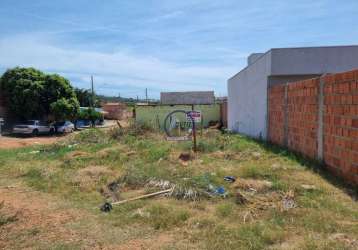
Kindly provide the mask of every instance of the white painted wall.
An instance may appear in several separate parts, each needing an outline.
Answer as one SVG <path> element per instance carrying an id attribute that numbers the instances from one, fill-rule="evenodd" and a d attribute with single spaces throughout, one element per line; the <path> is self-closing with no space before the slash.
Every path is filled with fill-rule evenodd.
<path id="1" fill-rule="evenodd" d="M 267 131 L 266 127 L 267 109 L 267 94 L 268 78 L 271 68 L 271 53 L 270 51 L 243 70 L 238 74 L 228 80 L 228 128 L 233 131 L 241 133 L 249 136 L 258 138 L 259 137 L 266 138 Z"/>
<path id="2" fill-rule="evenodd" d="M 228 128 L 233 131 L 248 135 L 252 137 L 261 137 L 266 140 L 267 134 L 267 89 L 269 84 L 273 85 L 283 83 L 295 81 L 321 75 L 323 73 L 334 73 L 351 70 L 358 68 L 358 46 L 339 46 L 337 47 L 288 48 L 286 49 L 272 49 L 264 54 L 243 70 L 228 80 Z"/>

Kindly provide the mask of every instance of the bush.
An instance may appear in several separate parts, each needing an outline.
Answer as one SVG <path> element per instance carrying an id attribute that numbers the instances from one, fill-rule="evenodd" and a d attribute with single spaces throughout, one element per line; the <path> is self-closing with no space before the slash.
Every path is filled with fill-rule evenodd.
<path id="1" fill-rule="evenodd" d="M 102 115 L 99 111 L 98 113 L 94 108 L 87 108 L 89 109 L 84 109 L 80 111 L 78 118 L 82 120 L 87 120 L 91 121 L 93 127 L 94 125 L 95 127 L 95 122 L 102 119 Z"/>

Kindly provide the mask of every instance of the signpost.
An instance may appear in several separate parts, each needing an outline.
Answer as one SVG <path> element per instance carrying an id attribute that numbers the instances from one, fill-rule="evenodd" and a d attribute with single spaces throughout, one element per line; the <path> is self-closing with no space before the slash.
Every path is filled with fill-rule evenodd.
<path id="1" fill-rule="evenodd" d="M 195 118 L 197 120 L 202 116 L 197 114 L 199 113 L 197 112 L 194 114 L 194 111 L 176 110 L 167 115 L 164 121 L 164 129 L 167 135 L 167 141 L 189 141 L 193 139 L 193 149 L 195 153 L 197 151 L 196 138 L 196 129 L 195 122 L 196 124 Z M 192 115 L 194 115 L 194 119 Z"/>
<path id="2" fill-rule="evenodd" d="M 189 111 L 187 117 L 188 120 L 192 119 L 191 118 L 193 119 L 195 123 L 200 123 L 202 119 L 201 111 Z"/>

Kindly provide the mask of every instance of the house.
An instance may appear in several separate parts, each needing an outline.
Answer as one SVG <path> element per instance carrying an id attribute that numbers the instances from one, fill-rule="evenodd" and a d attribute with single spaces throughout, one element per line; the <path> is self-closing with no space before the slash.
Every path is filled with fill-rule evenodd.
<path id="1" fill-rule="evenodd" d="M 126 105 L 122 103 L 118 102 L 114 102 L 116 103 L 106 103 L 102 105 L 102 109 L 106 112 L 105 117 L 105 119 L 110 119 L 119 120 L 123 118 L 124 113 L 126 109 Z"/>
<path id="2" fill-rule="evenodd" d="M 317 47 L 289 48 L 271 49 L 265 53 L 257 53 L 253 54 L 248 57 L 248 65 L 242 70 L 228 80 L 228 128 L 233 131 L 241 133 L 253 137 L 267 139 L 268 123 L 268 88 L 274 85 L 288 83 L 320 76 L 327 73 L 334 73 L 351 70 L 358 67 L 358 46 L 333 46 L 331 47 Z"/>

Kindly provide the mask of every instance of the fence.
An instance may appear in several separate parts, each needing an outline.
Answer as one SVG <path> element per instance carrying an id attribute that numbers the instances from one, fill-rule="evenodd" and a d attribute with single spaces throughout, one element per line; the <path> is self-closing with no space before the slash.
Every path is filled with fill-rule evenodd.
<path id="1" fill-rule="evenodd" d="M 354 185 L 358 185 L 358 70 L 348 72 L 323 76 L 318 78 L 280 85 L 273 86 L 269 89 L 268 98 L 269 102 L 268 137 L 271 142 L 287 147 L 292 150 L 314 159 L 322 161 L 330 171 Z"/>
<path id="2" fill-rule="evenodd" d="M 192 110 L 192 105 L 145 105 L 143 106 L 136 106 L 136 122 L 140 124 L 146 124 L 158 128 L 163 129 L 165 117 L 171 112 L 175 110 L 184 110 L 188 111 Z M 220 121 L 220 104 L 212 104 L 210 105 L 194 105 L 194 110 L 201 111 L 202 115 L 202 119 L 203 119 L 201 124 L 205 127 L 209 126 L 210 122 L 216 122 Z"/>

